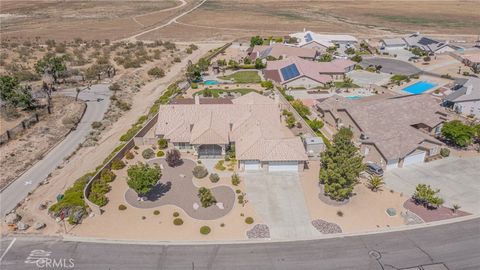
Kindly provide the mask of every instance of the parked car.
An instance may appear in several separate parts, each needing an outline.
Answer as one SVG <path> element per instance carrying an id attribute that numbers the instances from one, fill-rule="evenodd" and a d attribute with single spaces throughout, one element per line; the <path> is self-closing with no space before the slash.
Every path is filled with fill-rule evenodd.
<path id="1" fill-rule="evenodd" d="M 382 167 L 377 164 L 373 163 L 367 163 L 366 166 L 366 171 L 370 174 L 372 175 L 383 176 L 384 172 L 382 168 Z"/>

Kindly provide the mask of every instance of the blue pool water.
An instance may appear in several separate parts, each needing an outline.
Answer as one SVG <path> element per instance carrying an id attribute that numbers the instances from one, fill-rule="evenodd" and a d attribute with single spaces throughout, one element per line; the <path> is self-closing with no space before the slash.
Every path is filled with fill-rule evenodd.
<path id="1" fill-rule="evenodd" d="M 215 80 L 206 80 L 205 82 L 204 80 L 204 85 L 215 85 L 219 84 L 219 82 Z"/>
<path id="2" fill-rule="evenodd" d="M 346 97 L 347 99 L 354 100 L 362 98 L 362 96 L 361 96 L 355 95 L 357 96 L 350 96 Z"/>
<path id="3" fill-rule="evenodd" d="M 412 94 L 420 94 L 436 86 L 436 84 L 424 81 L 420 81 L 416 83 L 409 86 L 405 88 L 403 88 L 403 90 Z"/>

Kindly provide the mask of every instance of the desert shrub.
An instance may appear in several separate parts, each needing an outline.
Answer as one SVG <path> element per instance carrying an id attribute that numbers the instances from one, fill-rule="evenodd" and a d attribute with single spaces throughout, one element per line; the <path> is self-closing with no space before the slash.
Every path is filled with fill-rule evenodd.
<path id="1" fill-rule="evenodd" d="M 133 159 L 135 157 L 133 153 L 129 151 L 129 152 L 126 153 L 125 158 L 128 159 Z"/>
<path id="2" fill-rule="evenodd" d="M 118 206 L 118 210 L 122 211 L 127 209 L 127 207 L 125 205 L 121 204 Z"/>
<path id="3" fill-rule="evenodd" d="M 206 187 L 201 187 L 198 192 L 198 194 L 197 194 L 201 203 L 202 207 L 206 208 L 211 206 L 213 205 L 217 202 L 210 189 L 204 188 Z"/>
<path id="4" fill-rule="evenodd" d="M 102 123 L 98 121 L 93 121 L 91 125 L 93 129 L 97 129 L 101 127 L 102 125 Z"/>
<path id="5" fill-rule="evenodd" d="M 118 100 L 117 100 L 115 104 L 117 107 L 123 111 L 127 111 L 131 109 L 131 105 L 128 103 L 124 101 Z"/>
<path id="6" fill-rule="evenodd" d="M 232 185 L 237 186 L 240 184 L 241 180 L 240 181 L 240 176 L 238 174 L 234 173 L 231 178 Z"/>
<path id="7" fill-rule="evenodd" d="M 171 167 L 177 166 L 181 161 L 181 155 L 178 149 L 170 149 L 166 154 L 166 160 L 167 164 Z"/>
<path id="8" fill-rule="evenodd" d="M 155 215 L 159 215 L 160 213 L 160 211 L 158 210 L 156 210 L 152 213 Z"/>
<path id="9" fill-rule="evenodd" d="M 215 169 L 221 171 L 223 171 L 227 168 L 224 165 L 224 160 L 219 160 L 215 166 Z"/>
<path id="10" fill-rule="evenodd" d="M 88 198 L 91 202 L 101 207 L 106 205 L 108 203 L 108 199 L 104 194 L 95 192 L 91 192 Z"/>
<path id="11" fill-rule="evenodd" d="M 206 235 L 210 233 L 211 232 L 211 228 L 207 226 L 202 226 L 200 229 L 200 233 L 204 235 Z"/>
<path id="12" fill-rule="evenodd" d="M 148 148 L 149 149 L 145 149 L 142 153 L 142 157 L 145 159 L 150 159 L 154 157 L 155 155 L 154 151 L 152 149 Z"/>
<path id="13" fill-rule="evenodd" d="M 158 157 L 162 157 L 166 154 L 161 150 L 159 150 L 156 155 Z"/>
<path id="14" fill-rule="evenodd" d="M 217 175 L 219 174 L 213 173 L 209 176 L 210 181 L 213 183 L 217 183 L 220 179 L 221 178 Z"/>
<path id="15" fill-rule="evenodd" d="M 183 224 L 183 220 L 180 218 L 176 218 L 173 220 L 173 224 L 177 226 L 179 226 Z"/>
<path id="16" fill-rule="evenodd" d="M 442 148 L 440 151 L 440 155 L 443 157 L 448 157 L 450 154 L 450 150 L 447 148 Z"/>
<path id="17" fill-rule="evenodd" d="M 110 170 L 108 169 L 106 169 L 102 171 L 100 175 L 100 180 L 105 182 L 107 183 L 111 182 L 115 179 L 116 175 Z"/>
<path id="18" fill-rule="evenodd" d="M 179 217 L 180 214 L 178 212 L 174 212 L 173 215 L 173 217 Z"/>
<path id="19" fill-rule="evenodd" d="M 338 215 L 336 216 L 342 217 L 343 216 L 343 212 L 339 210 L 338 210 L 336 214 Z"/>
<path id="20" fill-rule="evenodd" d="M 125 164 L 122 160 L 118 159 L 114 159 L 111 164 L 111 169 L 114 170 L 118 170 L 122 169 L 126 166 Z"/>
<path id="21" fill-rule="evenodd" d="M 252 217 L 248 217 L 245 219 L 245 223 L 248 224 L 253 224 L 254 223 L 254 219 Z"/>
<path id="22" fill-rule="evenodd" d="M 242 191 L 240 189 L 236 189 L 235 193 L 236 192 L 238 194 L 240 194 Z"/>
<path id="23" fill-rule="evenodd" d="M 158 78 L 161 78 L 165 76 L 165 71 L 162 69 L 158 67 L 154 67 L 152 68 L 148 71 L 148 75 Z"/>
<path id="24" fill-rule="evenodd" d="M 208 174 L 208 170 L 203 166 L 196 166 L 193 170 L 193 172 L 192 172 L 195 177 L 201 179 L 207 176 Z"/>
<path id="25" fill-rule="evenodd" d="M 166 149 L 168 147 L 168 143 L 167 139 L 162 138 L 158 140 L 158 143 L 159 149 Z"/>
<path id="26" fill-rule="evenodd" d="M 121 90 L 121 86 L 117 83 L 116 82 L 114 83 L 113 84 L 109 86 L 109 90 L 113 91 L 117 91 Z"/>

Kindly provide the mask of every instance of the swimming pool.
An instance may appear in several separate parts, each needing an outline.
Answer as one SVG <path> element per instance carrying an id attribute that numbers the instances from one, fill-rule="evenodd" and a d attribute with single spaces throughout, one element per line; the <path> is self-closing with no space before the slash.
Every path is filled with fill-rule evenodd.
<path id="1" fill-rule="evenodd" d="M 405 88 L 402 90 L 412 94 L 420 94 L 436 86 L 436 84 L 424 81 L 420 81 L 416 83 L 409 86 Z"/>
<path id="2" fill-rule="evenodd" d="M 219 82 L 215 80 L 206 80 L 205 82 L 204 80 L 204 85 L 215 85 L 219 84 Z"/>
<path id="3" fill-rule="evenodd" d="M 345 98 L 352 100 L 354 100 L 362 98 L 362 96 L 356 95 L 354 96 L 348 96 Z"/>

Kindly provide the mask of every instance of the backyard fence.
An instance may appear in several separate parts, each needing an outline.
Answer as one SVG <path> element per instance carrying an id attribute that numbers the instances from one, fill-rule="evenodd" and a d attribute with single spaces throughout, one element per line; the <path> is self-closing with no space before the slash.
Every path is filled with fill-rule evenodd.
<path id="1" fill-rule="evenodd" d="M 18 124 L 14 127 L 6 130 L 4 133 L 0 134 L 0 145 L 1 145 L 15 138 L 24 131 L 28 129 L 45 117 L 48 113 L 48 109 L 46 106 L 44 109 L 38 110 L 33 114 L 24 119 Z"/>

